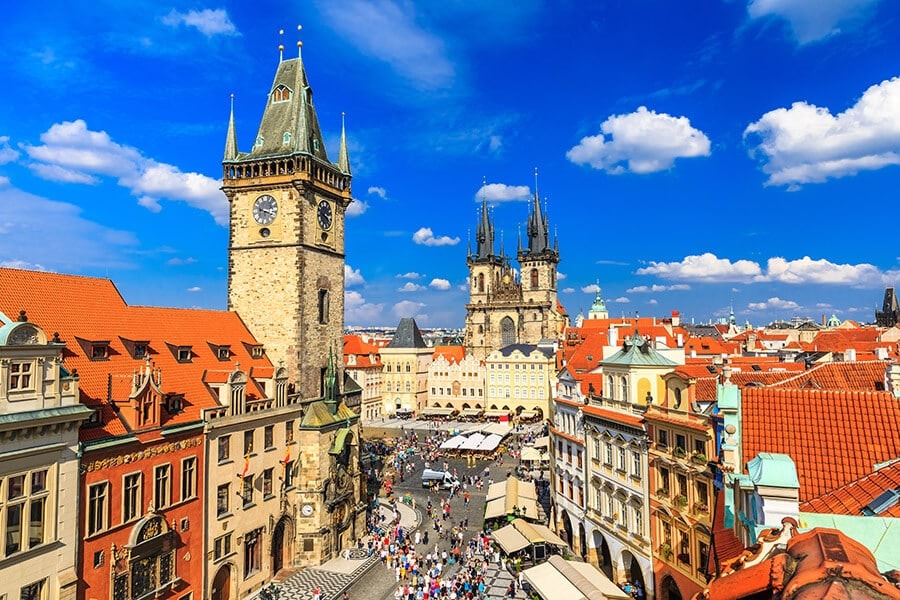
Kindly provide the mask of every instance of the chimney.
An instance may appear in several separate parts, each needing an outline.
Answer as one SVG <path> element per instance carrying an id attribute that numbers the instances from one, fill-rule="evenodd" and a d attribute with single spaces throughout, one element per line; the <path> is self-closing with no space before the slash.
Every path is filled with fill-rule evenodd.
<path id="1" fill-rule="evenodd" d="M 849 348 L 845 350 L 844 356 L 844 360 L 848 362 L 855 362 L 857 358 L 856 357 L 856 349 L 852 348 Z"/>
<path id="2" fill-rule="evenodd" d="M 680 326 L 680 314 L 678 310 L 673 310 L 671 314 L 672 318 L 672 326 L 675 327 Z"/>
<path id="3" fill-rule="evenodd" d="M 900 398 L 900 364 L 892 363 L 887 366 L 886 375 L 886 382 L 888 390 L 890 390 L 895 398 Z"/>

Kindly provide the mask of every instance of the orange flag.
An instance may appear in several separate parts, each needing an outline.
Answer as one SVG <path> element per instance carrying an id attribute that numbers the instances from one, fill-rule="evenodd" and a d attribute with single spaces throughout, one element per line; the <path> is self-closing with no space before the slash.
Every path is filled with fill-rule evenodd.
<path id="1" fill-rule="evenodd" d="M 250 458 L 248 453 L 245 457 L 244 465 L 242 473 L 240 474 L 240 478 L 243 479 L 246 475 L 249 469 Z"/>

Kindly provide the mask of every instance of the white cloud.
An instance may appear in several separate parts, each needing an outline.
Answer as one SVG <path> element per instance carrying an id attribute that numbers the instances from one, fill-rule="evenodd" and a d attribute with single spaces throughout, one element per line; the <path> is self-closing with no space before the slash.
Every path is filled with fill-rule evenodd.
<path id="1" fill-rule="evenodd" d="M 626 297 L 618 297 L 611 302 L 616 303 L 629 303 L 632 301 Z"/>
<path id="2" fill-rule="evenodd" d="M 404 285 L 397 289 L 398 292 L 405 293 L 422 291 L 426 289 L 424 286 L 418 285 L 410 281 L 404 284 Z"/>
<path id="3" fill-rule="evenodd" d="M 344 267 L 345 287 L 365 284 L 365 280 L 361 274 L 359 269 L 354 269 L 346 263 Z"/>
<path id="4" fill-rule="evenodd" d="M 783 300 L 777 297 L 771 297 L 767 301 L 756 303 L 748 303 L 748 309 L 752 311 L 779 310 L 794 310 L 800 308 L 799 304 L 793 301 Z"/>
<path id="5" fill-rule="evenodd" d="M 186 173 L 173 166 L 143 156 L 137 149 L 115 143 L 105 131 L 90 131 L 83 120 L 53 124 L 49 130 L 41 135 L 42 146 L 24 146 L 26 153 L 35 162 L 29 166 L 37 175 L 51 180 L 76 183 L 95 184 L 99 182 L 97 175 L 118 178 L 118 184 L 130 190 L 138 199 L 139 204 L 152 211 L 161 209 L 158 200 L 162 198 L 174 201 L 182 201 L 193 207 L 209 212 L 219 225 L 228 225 L 228 204 L 220 189 L 221 181 L 194 172 Z"/>
<path id="6" fill-rule="evenodd" d="M 392 313 L 399 318 L 413 317 L 421 321 L 427 319 L 427 315 L 423 314 L 420 311 L 427 306 L 423 303 L 405 300 L 392 305 Z"/>
<path id="7" fill-rule="evenodd" d="M 626 289 L 626 293 L 650 293 L 670 291 L 682 291 L 691 289 L 689 285 L 685 284 L 678 284 L 667 286 L 655 284 L 651 286 L 638 286 Z"/>
<path id="8" fill-rule="evenodd" d="M 195 293 L 202 291 L 202 288 L 197 286 L 192 286 L 194 287 L 187 288 L 186 292 Z"/>
<path id="9" fill-rule="evenodd" d="M 48 270 L 41 264 L 31 263 L 21 260 L 11 260 L 7 261 L 0 261 L 0 267 L 14 269 L 38 271 L 44 271 Z"/>
<path id="10" fill-rule="evenodd" d="M 370 325 L 377 324 L 381 317 L 384 304 L 368 303 L 358 291 L 352 290 L 345 290 L 344 296 L 345 314 L 345 323 L 349 325 Z"/>
<path id="11" fill-rule="evenodd" d="M 396 274 L 396 278 L 410 279 L 413 280 L 423 277 L 423 275 L 416 272 L 409 272 L 402 274 Z"/>
<path id="12" fill-rule="evenodd" d="M 573 293 L 575 292 L 575 288 L 569 287 L 567 287 L 560 290 L 564 293 Z"/>
<path id="13" fill-rule="evenodd" d="M 750 19 L 769 18 L 784 18 L 791 28 L 798 43 L 802 45 L 827 38 L 840 33 L 842 25 L 847 26 L 863 20 L 868 16 L 870 8 L 877 4 L 879 0 L 750 0 L 747 8 Z"/>
<path id="14" fill-rule="evenodd" d="M 560 281 L 566 279 L 566 275 L 558 271 L 557 272 L 557 280 Z"/>
<path id="15" fill-rule="evenodd" d="M 229 17 L 225 9 L 214 9 L 192 10 L 183 13 L 173 9 L 168 15 L 161 19 L 164 24 L 171 27 L 176 27 L 183 25 L 195 28 L 207 37 L 218 35 L 234 36 L 239 34 L 235 26 Z"/>
<path id="16" fill-rule="evenodd" d="M 183 258 L 173 257 L 166 262 L 167 265 L 175 266 L 179 266 L 183 265 L 194 264 L 198 260 L 192 257 Z"/>
<path id="17" fill-rule="evenodd" d="M 387 197 L 385 188 L 376 186 L 372 186 L 368 188 L 367 193 L 375 195 L 382 199 L 386 199 Z"/>
<path id="18" fill-rule="evenodd" d="M 436 238 L 431 228 L 423 227 L 414 233 L 412 238 L 414 242 L 419 245 L 432 246 L 436 246 L 455 245 L 459 243 L 460 237 L 438 236 Z"/>
<path id="19" fill-rule="evenodd" d="M 491 135 L 489 139 L 488 146 L 488 150 L 492 153 L 497 153 L 501 150 L 503 145 L 502 136 L 498 135 Z"/>
<path id="20" fill-rule="evenodd" d="M 6 176 L 4 176 L 0 175 L 0 187 L 4 187 L 10 184 L 10 179 Z"/>
<path id="21" fill-rule="evenodd" d="M 751 153 L 764 159 L 762 169 L 768 176 L 767 185 L 787 185 L 794 189 L 800 184 L 824 182 L 828 179 L 854 175 L 861 171 L 879 169 L 889 165 L 900 165 L 900 78 L 895 78 L 870 86 L 855 104 L 842 113 L 833 116 L 828 108 L 820 107 L 803 102 L 796 102 L 789 108 L 780 108 L 768 112 L 745 129 L 744 137 L 756 143 Z"/>
<path id="22" fill-rule="evenodd" d="M 486 200 L 491 203 L 495 203 L 511 201 L 528 201 L 531 197 L 530 187 L 526 186 L 513 186 L 500 183 L 492 183 L 490 184 L 484 184 L 475 195 L 475 200 L 479 202 Z"/>
<path id="23" fill-rule="evenodd" d="M 435 278 L 429 283 L 429 287 L 436 290 L 443 291 L 449 290 L 451 286 L 450 282 L 447 279 Z"/>
<path id="24" fill-rule="evenodd" d="M 634 113 L 610 116 L 601 126 L 601 134 L 584 137 L 579 144 L 570 149 L 566 155 L 571 162 L 581 165 L 587 164 L 596 169 L 602 169 L 609 173 L 616 174 L 628 171 L 641 174 L 656 172 L 671 168 L 676 159 L 710 155 L 710 141 L 703 132 L 691 126 L 688 117 L 676 117 L 663 113 L 657 113 L 642 106 Z"/>
<path id="25" fill-rule="evenodd" d="M 9 146 L 9 136 L 0 136 L 0 165 L 6 164 L 14 161 L 18 159 L 20 152 Z"/>
<path id="26" fill-rule="evenodd" d="M 843 285 L 857 287 L 878 287 L 889 284 L 900 275 L 900 271 L 895 270 L 881 271 L 876 266 L 866 263 L 854 264 L 839 264 L 823 259 L 812 259 L 808 257 L 793 260 L 777 257 L 768 259 L 765 270 L 756 262 L 745 260 L 732 261 L 724 258 L 720 259 L 710 252 L 702 255 L 691 255 L 678 262 L 650 262 L 648 267 L 640 268 L 635 273 L 639 275 L 654 275 L 671 280 L 714 282 L 733 282 L 752 283 L 775 282 L 791 284 L 810 284 Z"/>
<path id="27" fill-rule="evenodd" d="M 105 227 L 84 217 L 81 208 L 73 204 L 49 200 L 20 190 L 13 186 L 0 188 L 0 254 L 7 264 L 34 265 L 39 268 L 62 272 L 84 272 L 91 269 L 116 268 L 130 268 L 134 266 L 128 259 L 128 252 L 138 245 L 137 240 L 132 232 Z M 22 210 L 21 206 L 27 206 L 29 210 Z"/>
<path id="28" fill-rule="evenodd" d="M 392 0 L 347 0 L 341 3 L 324 0 L 317 3 L 318 8 L 334 30 L 348 43 L 354 46 L 362 53 L 388 64 L 397 73 L 417 88 L 425 90 L 449 89 L 455 78 L 455 68 L 448 56 L 443 40 L 425 29 L 416 22 L 415 5 L 408 3 L 399 3 Z M 391 35 L 383 35 L 388 30 Z"/>
<path id="29" fill-rule="evenodd" d="M 658 303 L 659 302 L 655 299 L 652 299 L 648 300 L 647 304 L 653 305 L 657 305 Z"/>
<path id="30" fill-rule="evenodd" d="M 600 289 L 600 287 L 596 284 L 591 284 L 581 288 L 581 291 L 585 293 L 596 294 Z"/>
<path id="31" fill-rule="evenodd" d="M 348 217 L 356 217 L 361 215 L 365 213 L 369 207 L 369 204 L 361 200 L 354 198 L 353 200 L 346 210 L 344 214 Z"/>

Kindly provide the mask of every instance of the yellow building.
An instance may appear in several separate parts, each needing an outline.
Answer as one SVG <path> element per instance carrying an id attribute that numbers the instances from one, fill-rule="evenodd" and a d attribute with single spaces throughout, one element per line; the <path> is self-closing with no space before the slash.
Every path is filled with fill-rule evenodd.
<path id="1" fill-rule="evenodd" d="M 432 357 L 432 349 L 427 346 L 416 323 L 413 318 L 403 318 L 400 322 L 391 341 L 380 352 L 383 368 L 383 383 L 382 398 L 384 405 L 384 414 L 392 415 L 402 409 L 419 413 L 426 407 L 428 367 Z"/>
<path id="2" fill-rule="evenodd" d="M 469 411 L 472 415 L 484 409 L 485 397 L 484 398 L 485 364 L 476 359 L 461 346 L 441 346 L 434 350 L 433 358 L 428 370 L 428 408 L 451 410 L 460 412 Z"/>
<path id="3" fill-rule="evenodd" d="M 513 344 L 490 353 L 485 361 L 486 383 L 486 400 L 485 405 L 487 415 L 512 413 L 526 418 L 531 417 L 543 418 L 548 415 L 552 391 L 555 387 L 556 368 L 555 353 L 555 341 L 546 341 L 539 344 Z"/>

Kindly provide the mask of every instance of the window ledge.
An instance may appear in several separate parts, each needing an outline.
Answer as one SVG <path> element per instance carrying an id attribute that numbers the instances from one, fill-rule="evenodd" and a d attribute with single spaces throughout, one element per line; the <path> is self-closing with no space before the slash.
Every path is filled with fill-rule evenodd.
<path id="1" fill-rule="evenodd" d="M 249 503 L 242 505 L 242 510 L 246 510 L 245 511 L 253 508 L 257 505 L 256 504 L 255 502 L 250 502 L 252 503 Z"/>
<path id="2" fill-rule="evenodd" d="M 232 512 L 229 512 L 231 511 L 223 513 L 217 514 L 217 520 L 224 520 L 230 518 L 234 516 Z"/>

